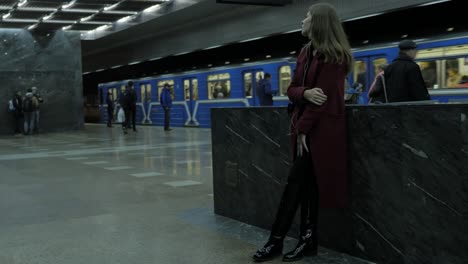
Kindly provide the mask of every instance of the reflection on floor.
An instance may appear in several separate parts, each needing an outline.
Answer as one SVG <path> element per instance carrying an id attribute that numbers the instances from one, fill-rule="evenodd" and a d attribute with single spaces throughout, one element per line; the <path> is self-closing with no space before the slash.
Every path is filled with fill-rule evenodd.
<path id="1" fill-rule="evenodd" d="M 130 133 L 124 136 L 118 127 L 110 129 L 100 125 L 88 125 L 84 131 L 41 135 L 29 137 L 0 137 L 0 234 L 0 263 L 11 264 L 35 263 L 40 264 L 66 264 L 85 263 L 89 264 L 172 263 L 251 263 L 250 256 L 265 240 L 268 233 L 264 230 L 213 214 L 210 129 L 181 128 L 168 132 L 156 127 L 140 127 L 137 133 Z M 305 260 L 299 263 L 368 263 L 343 255 L 322 249 L 319 257 Z M 287 246 L 292 247 L 295 242 L 289 238 Z M 270 263 L 281 263 L 280 258 Z"/>

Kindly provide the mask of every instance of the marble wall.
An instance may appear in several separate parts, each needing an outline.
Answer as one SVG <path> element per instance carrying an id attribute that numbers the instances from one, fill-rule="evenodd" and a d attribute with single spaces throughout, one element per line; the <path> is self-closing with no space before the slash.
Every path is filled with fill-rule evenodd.
<path id="1" fill-rule="evenodd" d="M 0 57 L 2 61 L 0 65 L 0 105 L 4 107 L 0 111 L 0 120 L 9 120 L 0 127 L 0 134 L 13 134 L 11 114 L 7 112 L 7 103 L 18 89 L 24 95 L 27 89 L 36 86 L 45 101 L 41 106 L 41 131 L 46 132 L 70 130 L 83 128 L 83 106 L 81 50 L 80 34 L 75 32 L 59 32 L 44 34 L 33 34 L 27 30 L 5 29 L 0 29 Z"/>
<path id="2" fill-rule="evenodd" d="M 349 150 L 350 203 L 347 208 L 321 210 L 319 236 L 322 245 L 379 263 L 468 263 L 468 105 L 388 105 L 384 106 L 352 106 L 347 108 Z M 212 109 L 212 131 L 215 213 L 269 229 L 274 218 L 282 190 L 286 181 L 290 160 L 288 146 L 288 120 L 285 108 L 233 108 L 229 109 Z M 297 220 L 289 234 L 297 238 Z"/>

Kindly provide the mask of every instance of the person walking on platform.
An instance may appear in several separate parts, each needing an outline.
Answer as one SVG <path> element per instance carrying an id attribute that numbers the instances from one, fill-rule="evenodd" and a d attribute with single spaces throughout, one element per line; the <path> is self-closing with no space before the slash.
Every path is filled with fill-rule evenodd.
<path id="1" fill-rule="evenodd" d="M 113 116 L 114 106 L 113 95 L 111 90 L 108 90 L 107 96 L 106 99 L 107 106 L 108 120 L 107 125 L 108 127 L 112 127 Z"/>
<path id="2" fill-rule="evenodd" d="M 121 94 L 120 99 L 120 105 L 123 110 L 125 115 L 125 119 L 123 123 L 122 121 L 122 126 L 124 134 L 127 134 L 127 129 L 130 128 L 130 117 L 131 113 L 132 101 L 130 87 L 127 85 L 123 93 Z"/>
<path id="3" fill-rule="evenodd" d="M 293 250 L 283 256 L 283 261 L 297 261 L 306 256 L 312 256 L 317 254 L 318 246 L 317 227 L 318 221 L 319 199 L 322 207 L 342 208 L 346 206 L 346 126 L 344 96 L 344 81 L 352 65 L 352 56 L 350 46 L 336 11 L 332 5 L 324 3 L 320 3 L 311 6 L 306 17 L 302 22 L 302 34 L 311 40 L 302 50 L 298 57 L 294 77 L 287 91 L 290 102 L 291 134 L 291 146 L 293 157 L 293 162 L 272 229 L 268 242 L 253 255 L 253 260 L 259 262 L 269 260 L 281 254 L 283 247 L 283 241 L 289 230 L 297 210 L 300 206 L 300 235 L 298 244 Z"/>
<path id="4" fill-rule="evenodd" d="M 172 99 L 171 92 L 169 84 L 165 83 L 160 96 L 160 102 L 162 107 L 163 107 L 165 115 L 164 124 L 164 130 L 167 131 L 171 131 L 170 124 L 170 109 L 172 106 Z"/>
<path id="5" fill-rule="evenodd" d="M 273 104 L 273 97 L 274 91 L 272 91 L 271 84 L 271 74 L 267 73 L 266 72 L 264 79 L 260 80 L 256 90 L 257 96 L 259 100 L 261 106 L 272 106 Z"/>
<path id="6" fill-rule="evenodd" d="M 417 46 L 415 42 L 410 40 L 404 40 L 399 43 L 399 48 L 400 50 L 399 55 L 385 70 L 384 76 L 387 92 L 388 102 L 403 102 L 412 101 L 431 100 L 422 75 L 420 67 L 414 61 L 417 54 L 416 48 Z"/>

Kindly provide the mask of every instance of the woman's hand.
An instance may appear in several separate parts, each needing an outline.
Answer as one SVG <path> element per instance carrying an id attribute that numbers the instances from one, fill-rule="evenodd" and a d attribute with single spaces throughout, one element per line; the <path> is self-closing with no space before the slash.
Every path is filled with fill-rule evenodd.
<path id="1" fill-rule="evenodd" d="M 306 100 L 320 106 L 327 101 L 327 96 L 324 94 L 322 89 L 318 88 L 312 88 L 314 89 L 309 89 L 304 91 L 304 95 L 303 95 Z"/>
<path id="2" fill-rule="evenodd" d="M 305 153 L 304 150 L 307 152 L 309 152 L 307 145 L 306 139 L 306 135 L 304 134 L 299 134 L 297 138 L 297 156 L 299 157 L 303 155 Z"/>

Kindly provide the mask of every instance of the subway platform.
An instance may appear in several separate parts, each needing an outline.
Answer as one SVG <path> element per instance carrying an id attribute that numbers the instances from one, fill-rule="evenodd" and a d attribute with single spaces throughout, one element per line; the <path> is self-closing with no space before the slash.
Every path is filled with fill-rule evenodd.
<path id="1" fill-rule="evenodd" d="M 0 144 L 0 264 L 74 264 L 83 263 L 92 264 L 213 263 L 252 263 L 251 256 L 267 239 L 268 231 L 227 218 L 215 215 L 213 211 L 213 199 L 211 133 L 210 129 L 197 129 L 179 128 L 168 133 L 157 127 L 139 127 L 138 133 L 123 134 L 120 127 L 108 128 L 103 125 L 87 125 L 85 131 L 48 134 L 26 137 L 0 137 Z M 344 263 L 359 264 L 368 262 L 326 249 L 320 248 L 318 257 L 306 259 L 299 263 L 333 264 Z M 288 237 L 284 250 L 294 247 L 296 240 Z M 267 263 L 282 263 L 280 258 Z"/>

